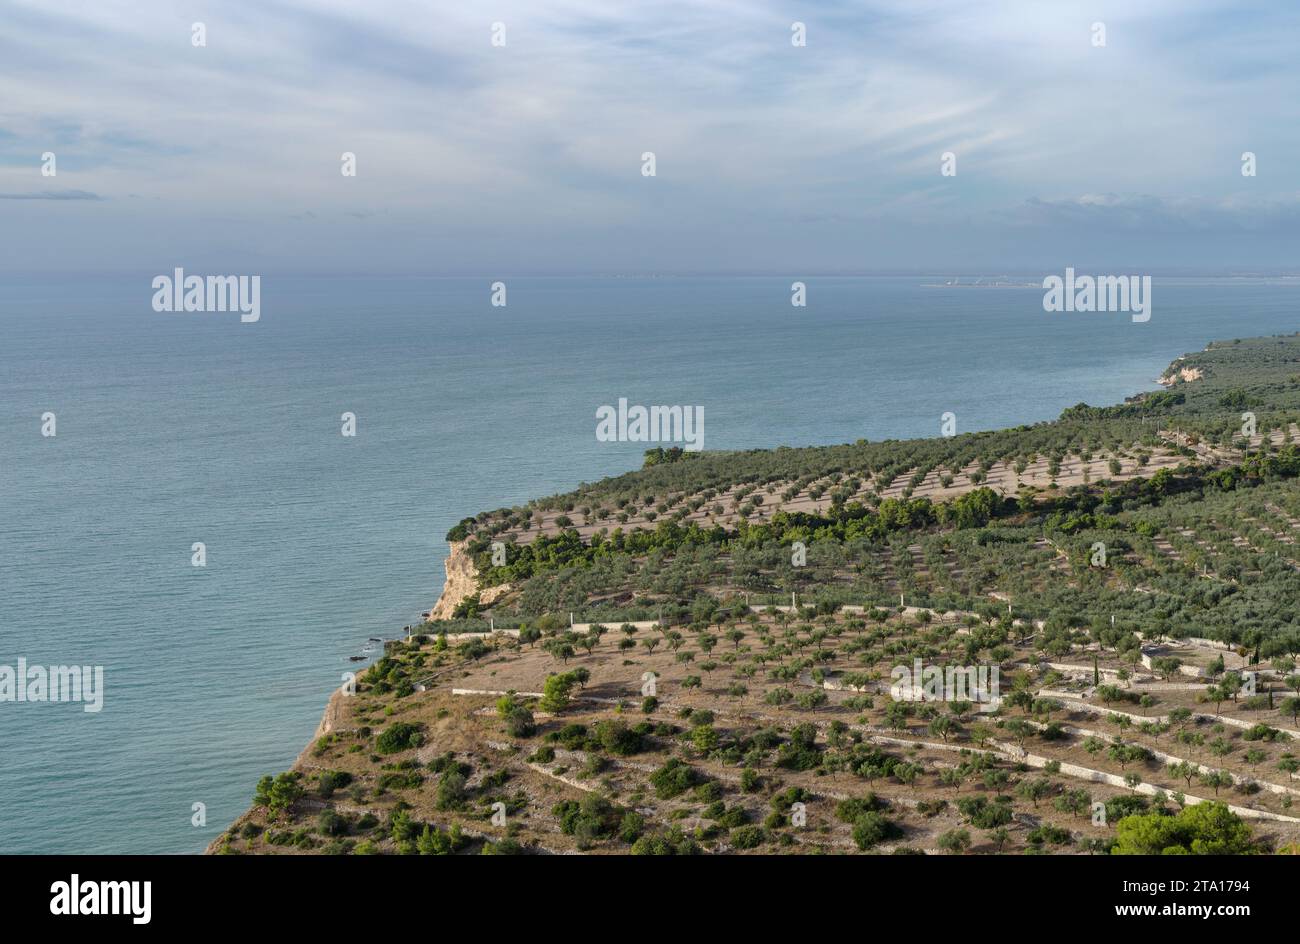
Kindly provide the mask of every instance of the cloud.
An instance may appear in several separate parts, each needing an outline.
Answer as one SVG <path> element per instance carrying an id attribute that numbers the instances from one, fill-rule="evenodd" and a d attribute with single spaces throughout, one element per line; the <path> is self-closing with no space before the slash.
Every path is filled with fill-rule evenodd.
<path id="1" fill-rule="evenodd" d="M 1300 194 L 1280 194 L 1257 197 L 1210 198 L 1198 196 L 1165 198 L 1149 194 L 1124 194 L 1102 193 L 1059 199 L 1030 198 L 1021 206 L 1000 216 L 1015 225 L 1054 228 L 1086 228 L 1136 230 L 1171 233 L 1186 232 L 1216 232 L 1227 236 L 1233 233 L 1288 229 L 1300 230 Z"/>
<path id="2" fill-rule="evenodd" d="M 64 190 L 62 191 L 44 191 L 24 193 L 0 193 L 0 200 L 31 200 L 54 201 L 100 201 L 105 199 L 96 193 L 80 190 Z"/>
<path id="3" fill-rule="evenodd" d="M 1300 191 L 1300 104 L 1290 92 L 1300 74 L 1300 9 L 1264 5 L 1241 17 L 1226 0 L 1057 0 L 884 0 L 791 5 L 777 0 L 497 0 L 492 7 L 399 0 L 233 0 L 190 14 L 160 0 L 110 0 L 62 5 L 13 0 L 0 41 L 0 191 L 33 203 L 27 227 L 73 225 L 67 210 L 46 225 L 35 211 L 50 197 L 26 195 L 40 153 L 58 153 L 60 180 L 88 194 L 140 194 L 138 203 L 119 199 L 85 217 L 97 253 L 149 254 L 145 246 L 201 253 L 232 244 L 232 226 L 272 265 L 421 270 L 434 257 L 447 267 L 496 271 L 502 258 L 571 270 L 732 265 L 739 258 L 784 272 L 795 260 L 861 258 L 942 268 L 964 239 L 1013 263 L 1044 228 L 1086 232 L 1233 232 L 1294 225 L 1293 195 Z M 20 267 L 37 253 L 0 231 L 0 258 Z M 371 215 L 374 238 L 360 244 L 331 228 Z M 1258 153 L 1259 177 L 1241 178 L 1240 154 Z M 807 24 L 807 47 L 792 47 L 790 25 L 796 17 Z M 958 177 L 940 177 L 940 154 L 957 155 Z M 656 152 L 658 177 L 640 176 L 642 152 Z M 206 22 L 207 47 L 190 44 L 191 21 Z M 357 177 L 339 173 L 344 151 L 357 154 Z M 1091 23 L 1107 26 L 1107 46 L 1092 46 Z M 506 24 L 506 46 L 491 45 L 492 23 Z"/>

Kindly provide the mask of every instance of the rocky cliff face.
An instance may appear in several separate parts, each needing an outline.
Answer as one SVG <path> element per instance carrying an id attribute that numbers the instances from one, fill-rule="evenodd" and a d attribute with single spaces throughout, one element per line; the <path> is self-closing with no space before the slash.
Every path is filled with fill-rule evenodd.
<path id="1" fill-rule="evenodd" d="M 1185 367 L 1179 368 L 1176 363 L 1156 382 L 1165 386 L 1171 386 L 1179 381 L 1190 382 L 1204 378 L 1203 369 L 1196 367 Z"/>
<path id="2" fill-rule="evenodd" d="M 437 602 L 430 612 L 430 620 L 450 619 L 456 607 L 465 599 L 473 595 L 477 587 L 477 573 L 472 560 L 466 549 L 468 541 L 449 542 L 450 553 L 444 563 L 446 582 Z"/>
<path id="3" fill-rule="evenodd" d="M 450 553 L 444 563 L 446 582 L 439 598 L 429 615 L 430 620 L 451 619 L 457 606 L 464 600 L 478 592 L 478 574 L 471 555 L 467 551 L 468 541 L 449 542 Z M 480 603 L 484 606 L 490 605 L 506 594 L 511 588 L 508 583 L 484 589 L 480 595 Z"/>

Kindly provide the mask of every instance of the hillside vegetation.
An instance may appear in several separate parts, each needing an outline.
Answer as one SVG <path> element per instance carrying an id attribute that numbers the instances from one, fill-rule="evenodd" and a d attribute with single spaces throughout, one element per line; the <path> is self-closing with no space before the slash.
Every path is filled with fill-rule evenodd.
<path id="1" fill-rule="evenodd" d="M 427 853 L 952 853 L 1237 854 L 1297 851 L 1300 714 L 1300 546 L 1300 336 L 1217 343 L 1171 367 L 1169 388 L 1110 407 L 1075 406 L 1053 423 L 941 439 L 733 453 L 649 452 L 645 468 L 523 506 L 465 518 L 448 537 L 473 559 L 478 591 L 455 601 L 456 619 L 422 625 L 331 702 L 329 729 L 288 772 L 259 783 L 251 809 L 211 849 L 220 852 Z M 992 684 L 963 688 L 963 672 Z"/>

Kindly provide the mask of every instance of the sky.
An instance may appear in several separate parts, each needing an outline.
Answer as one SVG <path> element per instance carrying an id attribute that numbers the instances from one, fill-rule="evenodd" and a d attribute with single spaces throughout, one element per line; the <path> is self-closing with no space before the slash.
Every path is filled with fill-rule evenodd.
<path id="1" fill-rule="evenodd" d="M 1169 0 L 889 0 L 882 2 L 727 0 L 557 0 L 426 2 L 339 0 L 0 2 L 0 273 L 189 271 L 460 275 L 743 273 L 785 275 L 882 272 L 1029 273 L 1091 268 L 1111 272 L 1291 272 L 1300 268 L 1300 4 Z M 343 152 L 356 154 L 356 176 L 341 174 Z M 1242 154 L 1255 153 L 1256 176 L 1242 176 Z M 806 25 L 806 46 L 791 44 L 793 23 Z M 943 153 L 955 154 L 956 175 L 941 174 Z M 42 175 L 44 153 L 54 153 L 57 175 Z M 655 176 L 643 175 L 643 153 L 655 153 Z M 203 23 L 206 45 L 194 45 L 194 23 Z M 504 25 L 504 45 L 493 45 L 494 24 Z"/>

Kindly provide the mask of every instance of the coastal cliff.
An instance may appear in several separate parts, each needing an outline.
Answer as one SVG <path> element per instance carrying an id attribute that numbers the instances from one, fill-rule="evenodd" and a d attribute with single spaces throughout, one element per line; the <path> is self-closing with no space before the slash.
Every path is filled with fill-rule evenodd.
<path id="1" fill-rule="evenodd" d="M 1160 385 L 1168 387 L 1180 382 L 1191 382 L 1202 379 L 1204 375 L 1203 369 L 1199 367 L 1179 367 L 1179 363 L 1184 359 L 1180 357 L 1173 362 L 1170 367 L 1157 381 Z"/>
<path id="2" fill-rule="evenodd" d="M 463 601 L 474 594 L 477 584 L 477 573 L 471 556 L 467 550 L 468 541 L 449 541 L 450 552 L 444 563 L 446 581 L 438 600 L 429 613 L 429 620 L 443 620 L 452 618 L 455 608 Z"/>
<path id="3" fill-rule="evenodd" d="M 449 541 L 450 552 L 444 563 L 446 582 L 438 600 L 427 616 L 430 621 L 453 619 L 456 608 L 465 600 L 479 593 L 481 606 L 490 606 L 512 589 L 509 584 L 498 585 L 478 591 L 478 572 L 474 565 L 473 558 L 468 551 L 468 540 Z"/>

